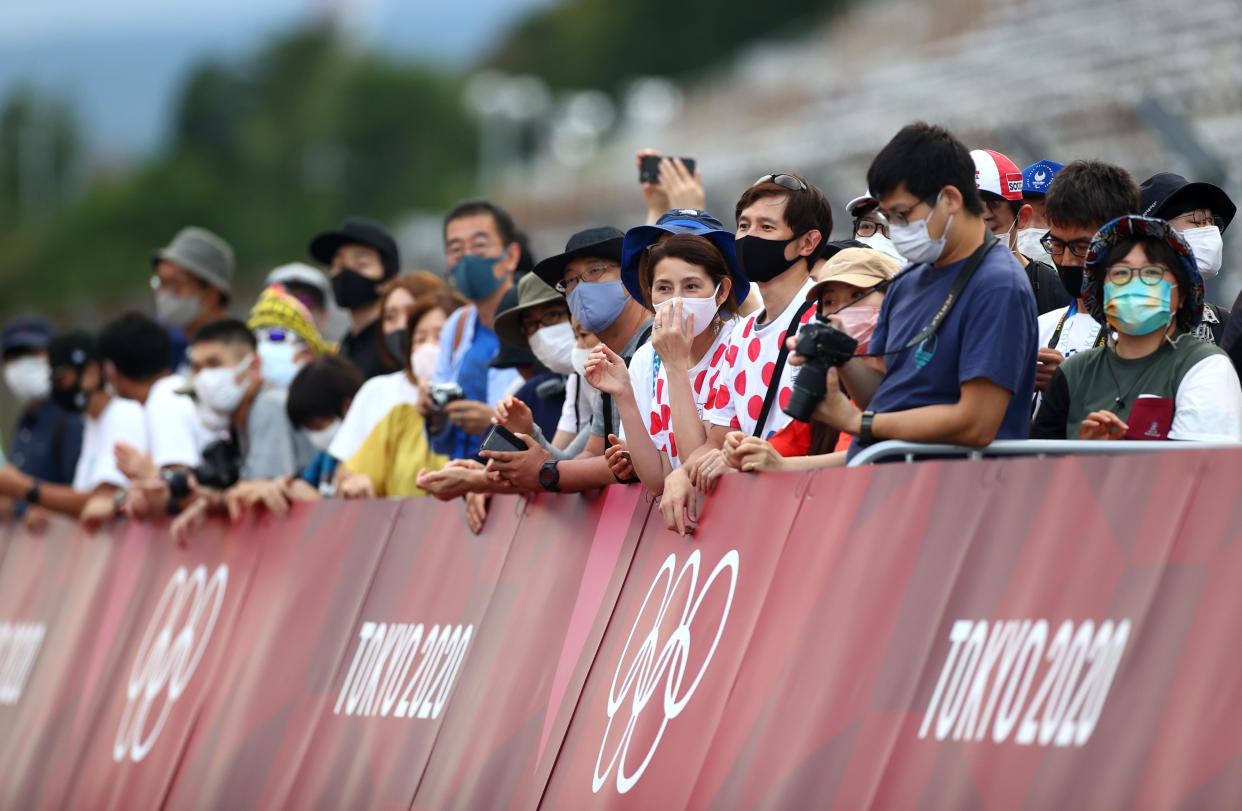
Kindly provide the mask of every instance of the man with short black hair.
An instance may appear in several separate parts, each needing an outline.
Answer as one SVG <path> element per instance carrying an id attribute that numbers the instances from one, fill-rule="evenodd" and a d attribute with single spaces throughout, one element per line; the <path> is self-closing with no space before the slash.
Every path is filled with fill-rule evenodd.
<path id="1" fill-rule="evenodd" d="M 758 288 L 765 309 L 739 320 L 725 346 L 718 387 L 705 406 L 704 419 L 710 426 L 706 441 L 665 478 L 660 507 L 667 526 L 685 534 L 693 528 L 697 490 L 710 493 L 723 475 L 734 472 L 721 451 L 726 435 L 735 430 L 766 439 L 785 427 L 792 419 L 783 409 L 792 394 L 793 367 L 787 363 L 786 338 L 814 316 L 814 306 L 805 299 L 814 283 L 809 273 L 818 260 L 831 250 L 828 244 L 833 224 L 831 209 L 825 194 L 793 172 L 764 175 L 742 194 L 736 206 L 736 253 L 742 274 Z"/>
<path id="2" fill-rule="evenodd" d="M 293 428 L 286 413 L 286 389 L 264 384 L 256 340 L 245 323 L 234 318 L 206 325 L 199 330 L 190 346 L 189 359 L 193 375 L 190 382 L 198 402 L 200 417 L 211 431 L 229 431 L 235 438 L 241 457 L 240 473 L 242 479 L 263 479 L 295 474 L 304 468 L 314 456 L 314 450 L 305 436 Z"/>
<path id="3" fill-rule="evenodd" d="M 475 458 L 483 435 L 495 416 L 494 407 L 522 377 L 515 369 L 496 369 L 490 364 L 500 350 L 500 342 L 493 329 L 500 302 L 514 283 L 513 276 L 523 254 L 512 218 L 502 208 L 486 200 L 472 200 L 459 203 L 445 217 L 443 231 L 446 267 L 457 290 L 474 305 L 456 310 L 447 320 L 441 334 L 439 359 L 433 376 L 432 384 L 455 383 L 461 387 L 464 398 L 451 402 L 439 413 L 424 388 L 418 407 L 427 422 L 432 449 L 453 459 Z"/>
<path id="4" fill-rule="evenodd" d="M 849 454 L 883 439 L 984 446 L 996 439 L 1019 439 L 1028 437 L 1030 398 L 1034 385 L 1035 305 L 1029 282 L 1007 245 L 999 247 L 983 219 L 984 209 L 975 186 L 975 166 L 965 146 L 946 129 L 919 122 L 903 128 L 875 158 L 867 174 L 868 185 L 879 200 L 897 249 L 912 263 L 888 287 L 868 350 L 883 359 L 883 373 L 855 358 L 827 372 L 826 395 L 814 412 L 816 419 L 855 436 Z M 843 378 L 856 404 L 840 390 Z"/>
<path id="5" fill-rule="evenodd" d="M 380 288 L 384 282 L 397 276 L 400 270 L 400 260 L 396 241 L 380 223 L 358 217 L 350 217 L 337 229 L 320 233 L 311 240 L 307 250 L 314 259 L 327 267 L 334 297 L 338 305 L 349 312 L 350 328 L 340 347 L 340 354 L 354 363 L 366 378 L 397 371 L 398 366 L 385 364 L 379 355 Z"/>
<path id="6" fill-rule="evenodd" d="M 1080 351 L 1103 345 L 1107 337 L 1106 327 L 1100 325 L 1087 311 L 1083 303 L 1083 267 L 1089 244 L 1099 229 L 1116 218 L 1137 212 L 1139 205 L 1139 190 L 1130 174 L 1122 168 L 1098 160 L 1080 160 L 1071 163 L 1058 172 L 1048 188 L 1045 204 L 1050 229 L 1041 242 L 1052 258 L 1063 287 L 1073 298 L 1067 307 L 1045 313 L 1039 317 L 1038 351 L 1035 390 L 1042 393 L 1055 371 L 1066 358 Z"/>

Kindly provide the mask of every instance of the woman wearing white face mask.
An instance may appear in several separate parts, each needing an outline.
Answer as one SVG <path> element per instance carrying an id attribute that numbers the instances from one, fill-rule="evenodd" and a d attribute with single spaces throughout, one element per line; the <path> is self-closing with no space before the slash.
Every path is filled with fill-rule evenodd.
<path id="1" fill-rule="evenodd" d="M 732 274 L 721 251 L 705 237 L 680 233 L 647 247 L 637 269 L 637 282 L 644 295 L 643 303 L 655 311 L 651 341 L 638 348 L 627 371 L 618 355 L 600 344 L 586 361 L 587 382 L 616 399 L 634 472 L 653 493 L 661 490 L 665 476 L 707 440 L 703 413 L 717 393 L 719 372 L 731 361 L 724 349 L 736 318 L 737 298 L 745 297 L 745 289 Z"/>
<path id="2" fill-rule="evenodd" d="M 432 377 L 439 354 L 439 336 L 447 317 L 466 303 L 460 295 L 448 289 L 419 296 L 414 300 L 407 314 L 404 328 L 399 331 L 406 338 L 401 347 L 394 347 L 406 360 L 403 370 L 367 380 L 358 391 L 328 449 L 330 455 L 342 462 L 351 462 L 370 436 L 393 410 L 404 405 L 415 406 L 424 395 L 421 390 Z"/>

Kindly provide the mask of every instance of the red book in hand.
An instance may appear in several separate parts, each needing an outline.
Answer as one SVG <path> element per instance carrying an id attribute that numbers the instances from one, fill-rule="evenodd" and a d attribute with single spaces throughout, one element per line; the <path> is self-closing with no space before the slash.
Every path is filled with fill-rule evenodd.
<path id="1" fill-rule="evenodd" d="M 1174 413 L 1174 402 L 1172 398 L 1149 395 L 1140 395 L 1136 400 L 1128 417 L 1128 429 L 1124 438 L 1131 440 L 1167 440 Z"/>

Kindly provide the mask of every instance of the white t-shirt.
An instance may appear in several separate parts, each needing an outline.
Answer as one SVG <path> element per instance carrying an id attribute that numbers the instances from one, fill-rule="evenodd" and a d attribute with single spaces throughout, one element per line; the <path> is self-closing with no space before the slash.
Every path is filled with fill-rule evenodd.
<path id="1" fill-rule="evenodd" d="M 1075 311 L 1066 318 L 1055 347 L 1066 358 L 1095 346 L 1101 330 L 1106 328 L 1089 314 L 1077 312 L 1077 301 L 1069 306 L 1048 312 L 1038 317 L 1038 348 L 1048 347 L 1057 326 L 1072 307 Z"/>
<path id="2" fill-rule="evenodd" d="M 403 370 L 374 377 L 366 381 L 356 394 L 329 448 L 329 454 L 340 462 L 348 461 L 357 451 L 372 431 L 393 408 L 400 404 L 417 404 L 419 394 L 418 387 L 410 382 Z"/>
<path id="3" fill-rule="evenodd" d="M 97 419 L 84 414 L 84 428 L 80 454 L 75 470 L 73 489 L 82 492 L 91 492 L 102 484 L 110 484 L 122 488 L 127 486 L 128 480 L 117 468 L 114 451 L 117 442 L 124 441 L 143 453 L 148 453 L 149 447 L 145 412 L 142 405 L 135 401 L 114 396 Z"/>
<path id="4" fill-rule="evenodd" d="M 1242 387 L 1229 356 L 1222 354 L 1213 354 L 1197 363 L 1186 372 L 1178 386 L 1175 399 L 1176 407 L 1168 438 L 1175 440 L 1221 441 L 1242 442 Z"/>
<path id="5" fill-rule="evenodd" d="M 809 278 L 784 310 L 775 319 L 757 330 L 756 325 L 760 313 L 755 313 L 740 320 L 733 330 L 724 353 L 726 368 L 722 370 L 714 397 L 710 398 L 706 406 L 707 419 L 714 425 L 725 426 L 753 435 L 780 349 L 791 321 L 805 302 L 806 295 L 815 282 Z M 792 419 L 782 410 L 792 394 L 792 380 L 798 369 L 787 362 L 781 373 L 778 395 L 768 415 L 761 437 L 766 439 L 787 425 Z M 810 306 L 802 316 L 801 323 L 808 323 L 815 315 L 815 308 Z"/>
<path id="6" fill-rule="evenodd" d="M 200 464 L 202 450 L 214 440 L 227 437 L 227 431 L 213 432 L 204 425 L 192 398 L 185 394 L 178 394 L 176 390 L 186 381 L 181 375 L 170 375 L 153 383 L 143 407 L 146 421 L 152 461 L 160 468 L 177 465 L 190 467 Z"/>
<path id="7" fill-rule="evenodd" d="M 560 418 L 557 425 L 557 430 L 576 434 L 589 426 L 601 393 L 584 381 L 577 373 L 567 376 L 564 402 Z"/>
<path id="8" fill-rule="evenodd" d="M 666 454 L 673 468 L 679 467 L 681 463 L 674 433 L 666 367 L 661 363 L 657 371 L 653 369 L 656 357 L 652 343 L 646 343 L 636 350 L 629 366 L 631 382 L 639 412 L 647 423 L 648 431 L 657 450 Z M 714 396 L 722 371 L 726 369 L 725 354 L 734 323 L 729 322 L 723 328 L 701 360 L 688 371 L 700 421 L 704 419 L 705 407 L 709 396 Z"/>

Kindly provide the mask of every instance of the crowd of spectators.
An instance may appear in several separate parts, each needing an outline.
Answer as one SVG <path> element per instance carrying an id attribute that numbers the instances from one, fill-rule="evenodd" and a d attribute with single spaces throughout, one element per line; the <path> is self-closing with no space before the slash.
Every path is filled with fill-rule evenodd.
<path id="1" fill-rule="evenodd" d="M 1237 209 L 1223 189 L 1165 172 L 1138 183 L 1125 169 L 1096 160 L 1039 161 L 1023 170 L 996 149 L 969 149 L 945 129 L 917 122 L 904 128 L 876 155 L 867 173 L 867 191 L 844 205 L 850 234 L 833 242 L 834 209 L 824 191 L 794 171 L 773 171 L 739 192 L 731 227 L 705 209 L 700 175 L 665 157 L 640 185 L 647 217 L 632 228 L 586 222 L 558 254 L 535 262 L 513 217 L 493 201 L 467 200 L 450 209 L 443 221 L 444 272 L 404 272 L 397 243 L 382 224 L 356 216 L 309 239 L 306 259 L 274 268 L 244 321 L 233 316 L 235 259 L 224 237 L 190 225 L 150 255 L 153 315 L 127 311 L 96 332 L 57 330 L 37 315 L 14 318 L 2 328 L 3 378 L 22 406 L 0 474 L 4 510 L 37 529 L 55 511 L 95 527 L 123 515 L 140 520 L 172 515 L 174 534 L 187 539 L 210 515 L 287 510 L 291 502 L 324 498 L 433 497 L 462 500 L 470 529 L 482 528 L 493 493 L 569 492 L 638 483 L 656 497 L 666 526 L 692 533 L 706 500 L 726 475 L 837 466 L 882 439 L 984 446 L 995 440 L 1053 439 L 1242 442 L 1242 296 L 1232 309 L 1204 300 L 1204 280 L 1221 272 L 1222 239 Z M 329 314 L 340 309 L 349 316 L 345 334 L 331 335 Z"/>

